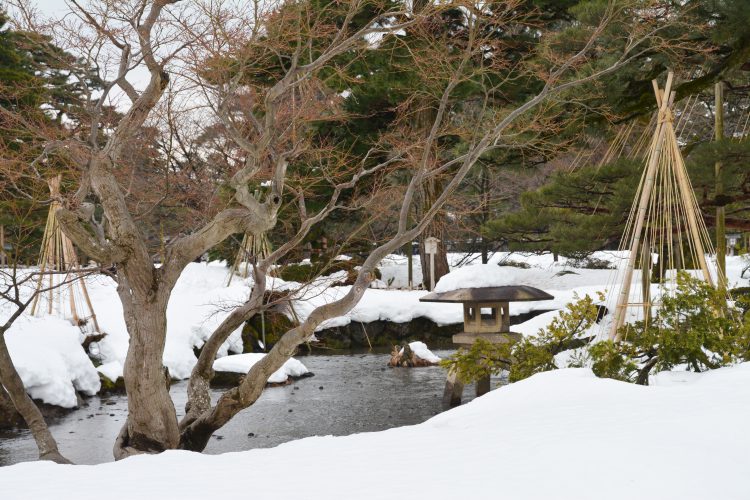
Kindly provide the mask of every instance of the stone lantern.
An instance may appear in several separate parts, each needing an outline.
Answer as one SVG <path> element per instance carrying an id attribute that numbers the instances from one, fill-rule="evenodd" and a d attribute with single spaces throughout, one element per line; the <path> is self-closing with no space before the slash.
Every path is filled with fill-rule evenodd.
<path id="1" fill-rule="evenodd" d="M 420 302 L 462 303 L 464 315 L 464 331 L 453 336 L 453 342 L 461 346 L 469 346 L 480 338 L 494 344 L 511 342 L 515 342 L 521 338 L 521 334 L 510 331 L 509 302 L 552 300 L 553 296 L 539 289 L 528 286 L 497 286 L 499 287 L 465 288 L 439 293 L 431 293 L 421 298 Z M 452 371 L 448 375 L 443 400 L 444 404 L 452 406 L 460 404 L 464 386 Z M 490 390 L 490 378 L 486 377 L 476 382 L 476 393 L 478 397 Z"/>

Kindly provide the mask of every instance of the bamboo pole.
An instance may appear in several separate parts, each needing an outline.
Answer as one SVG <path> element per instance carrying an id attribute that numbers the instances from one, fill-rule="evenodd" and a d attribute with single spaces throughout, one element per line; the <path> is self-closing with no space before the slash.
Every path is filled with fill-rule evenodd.
<path id="1" fill-rule="evenodd" d="M 700 232 L 697 217 L 697 208 L 693 193 L 688 179 L 685 165 L 681 155 L 675 138 L 671 146 L 675 148 L 676 172 L 679 184 L 680 192 L 686 212 L 686 216 L 690 232 L 692 237 L 696 255 L 698 260 L 705 280 L 709 285 L 714 286 L 713 280 L 709 271 L 705 257 L 705 250 L 700 236 Z"/>
<path id="2" fill-rule="evenodd" d="M 629 238 L 630 251 L 624 277 L 618 297 L 609 337 L 615 341 L 620 340 L 628 306 L 643 305 L 644 320 L 648 321 L 651 312 L 650 281 L 651 258 L 654 248 L 658 248 L 660 277 L 667 269 L 680 267 L 686 262 L 683 253 L 682 234 L 684 230 L 689 253 L 699 265 L 705 282 L 714 287 L 714 281 L 706 261 L 706 251 L 713 251 L 711 239 L 703 221 L 679 146 L 675 129 L 673 109 L 676 94 L 671 89 L 673 76 L 670 72 L 665 89 L 661 89 L 653 82 L 658 108 L 658 118 L 648 156 L 647 166 L 642 178 L 637 199 L 633 206 L 624 238 Z M 629 302 L 633 276 L 638 258 L 643 276 L 641 285 L 642 301 L 637 303 Z M 678 250 L 674 249 L 675 228 L 677 230 Z M 717 173 L 717 192 L 721 192 L 720 178 Z M 724 272 L 719 268 L 719 280 L 724 280 Z M 675 257 L 680 257 L 680 265 L 675 261 Z"/>

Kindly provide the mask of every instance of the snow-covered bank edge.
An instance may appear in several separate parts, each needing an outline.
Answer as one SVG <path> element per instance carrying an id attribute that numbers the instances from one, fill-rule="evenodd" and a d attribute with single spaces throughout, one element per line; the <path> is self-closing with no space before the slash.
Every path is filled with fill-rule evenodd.
<path id="1" fill-rule="evenodd" d="M 38 318 L 27 316 L 21 316 L 15 322 L 12 329 L 4 335 L 15 366 L 30 396 L 39 401 L 64 408 L 75 408 L 78 404 L 78 392 L 89 397 L 100 391 L 99 375 L 81 345 L 82 335 L 79 329 L 65 320 L 52 317 Z"/>

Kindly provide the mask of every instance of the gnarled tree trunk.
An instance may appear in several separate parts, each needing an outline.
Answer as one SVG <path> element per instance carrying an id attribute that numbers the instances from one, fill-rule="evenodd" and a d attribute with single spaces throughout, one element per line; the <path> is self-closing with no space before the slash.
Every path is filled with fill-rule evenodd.
<path id="1" fill-rule="evenodd" d="M 162 363 L 167 329 L 166 311 L 169 294 L 158 288 L 160 283 L 155 281 L 156 290 L 150 297 L 123 286 L 128 281 L 122 278 L 118 291 L 122 300 L 124 315 L 130 338 L 128 352 L 124 368 L 124 380 L 128 398 L 128 418 L 114 449 L 115 457 L 119 459 L 137 452 L 159 452 L 177 447 L 179 440 L 178 425 L 174 405 L 169 394 L 169 375 Z"/>

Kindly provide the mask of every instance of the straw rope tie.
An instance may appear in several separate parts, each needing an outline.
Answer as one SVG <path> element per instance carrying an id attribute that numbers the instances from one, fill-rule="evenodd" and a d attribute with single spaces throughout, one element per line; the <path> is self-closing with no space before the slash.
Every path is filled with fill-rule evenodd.
<path id="1" fill-rule="evenodd" d="M 674 120 L 674 114 L 670 108 L 665 108 L 667 109 L 660 110 L 659 113 L 658 121 L 660 124 L 663 123 L 672 123 Z"/>

